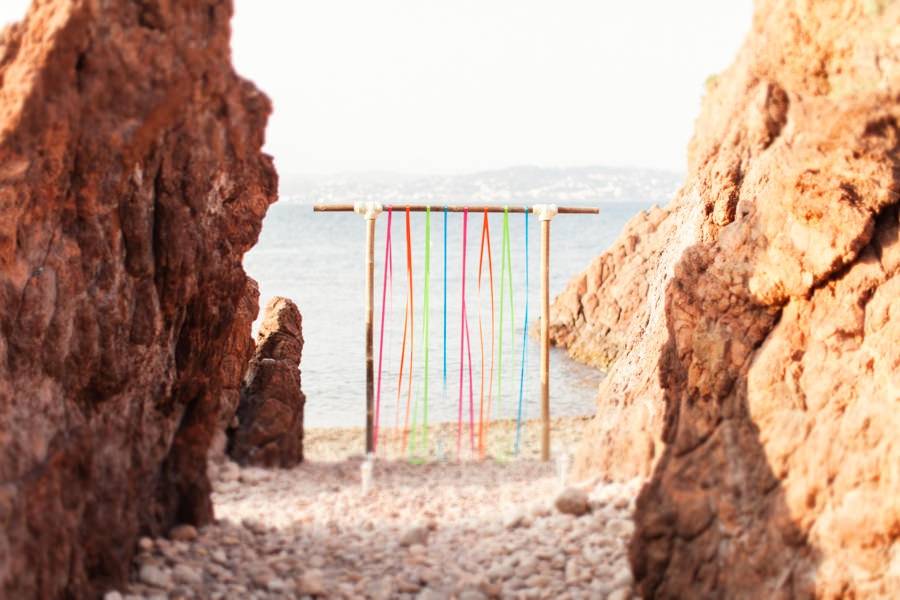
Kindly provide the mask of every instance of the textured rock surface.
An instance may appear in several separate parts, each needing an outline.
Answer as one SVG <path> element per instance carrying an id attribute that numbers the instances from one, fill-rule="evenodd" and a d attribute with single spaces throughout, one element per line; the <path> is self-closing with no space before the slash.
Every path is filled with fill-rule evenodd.
<path id="1" fill-rule="evenodd" d="M 665 448 L 652 481 L 639 500 L 632 558 L 645 595 L 682 596 L 689 590 L 704 595 L 863 597 L 888 596 L 900 587 L 897 559 L 900 528 L 900 450 L 895 433 L 900 426 L 900 243 L 897 226 L 900 183 L 900 3 L 830 2 L 807 4 L 759 2 L 751 36 L 734 65 L 710 91 L 694 142 L 688 190 L 695 190 L 704 212 L 699 239 L 678 262 L 666 293 L 667 341 L 658 367 L 665 394 Z"/>
<path id="2" fill-rule="evenodd" d="M 252 326 L 259 313 L 259 290 L 257 281 L 247 276 L 245 288 L 239 300 L 232 325 L 224 343 L 224 357 L 221 364 L 223 387 L 220 400 L 218 424 L 209 453 L 210 458 L 216 460 L 224 458 L 227 442 L 227 430 L 237 425 L 236 413 L 238 408 L 243 378 L 256 347 L 251 334 Z"/>
<path id="3" fill-rule="evenodd" d="M 672 233 L 672 222 L 669 209 L 654 207 L 640 213 L 629 222 L 614 245 L 593 261 L 586 271 L 573 279 L 551 305 L 549 328 L 551 343 L 566 349 L 572 358 L 606 370 L 618 356 L 633 346 L 634 337 L 627 335 L 627 328 L 645 309 L 652 272 Z"/>
<path id="4" fill-rule="evenodd" d="M 622 351 L 601 391 L 601 417 L 578 465 L 582 471 L 611 466 L 618 457 L 632 456 L 636 470 L 646 466 L 626 449 L 637 437 L 650 441 L 644 459 L 655 463 L 652 479 L 638 499 L 630 555 L 641 594 L 647 597 L 886 597 L 900 587 L 900 448 L 895 433 L 900 427 L 900 255 L 900 3 L 835 1 L 804 2 L 758 1 L 752 31 L 732 67 L 711 81 L 690 149 L 688 178 L 661 227 L 672 227 L 671 244 L 651 266 L 647 306 L 625 325 L 627 336 L 640 334 Z M 618 429 L 602 421 L 617 410 L 623 417 Z M 664 445 L 653 441 L 660 429 Z"/>
<path id="5" fill-rule="evenodd" d="M 234 382 L 224 382 L 219 366 L 245 278 L 240 259 L 256 240 L 267 207 L 276 197 L 276 177 L 269 158 L 260 153 L 270 102 L 250 84 L 238 78 L 229 64 L 229 1 L 48 0 L 34 4 L 23 23 L 8 27 L 0 37 L 0 438 L 0 596 L 14 598 L 92 597 L 110 583 L 124 580 L 139 531 L 158 536 L 177 523 L 205 523 L 212 515 L 205 455 L 216 425 L 220 392 Z"/>
<path id="6" fill-rule="evenodd" d="M 229 453 L 237 462 L 272 467 L 291 467 L 303 460 L 303 411 L 306 398 L 302 391 L 299 366 L 303 349 L 302 318 L 296 305 L 287 298 L 273 297 L 266 306 L 264 319 L 258 332 L 256 349 L 248 366 L 237 412 L 237 427 L 229 432 Z"/>
<path id="7" fill-rule="evenodd" d="M 576 277 L 552 304 L 550 318 L 551 342 L 567 348 L 573 358 L 609 370 L 600 385 L 596 415 L 589 425 L 577 459 L 576 471 L 583 474 L 601 472 L 611 478 L 628 479 L 636 475 L 647 477 L 661 448 L 660 435 L 663 421 L 662 394 L 658 376 L 651 374 L 665 340 L 665 317 L 664 294 L 667 274 L 691 241 L 696 239 L 690 221 L 697 216 L 687 209 L 688 199 L 678 197 L 669 207 L 641 212 L 631 220 L 616 243 L 590 265 L 586 272 Z"/>
<path id="8" fill-rule="evenodd" d="M 223 379 L 228 384 L 223 390 L 223 399 L 220 407 L 219 422 L 221 428 L 225 429 L 232 423 L 239 404 L 241 387 L 246 369 L 256 349 L 256 345 L 251 334 L 252 325 L 259 313 L 259 289 L 256 281 L 248 277 L 244 292 L 240 298 L 236 312 L 232 329 L 226 343 L 225 358 L 222 363 Z"/>

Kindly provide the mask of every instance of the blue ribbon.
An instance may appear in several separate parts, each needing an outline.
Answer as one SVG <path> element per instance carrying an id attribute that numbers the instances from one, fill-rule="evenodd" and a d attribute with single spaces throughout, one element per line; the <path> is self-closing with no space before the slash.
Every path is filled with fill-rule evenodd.
<path id="1" fill-rule="evenodd" d="M 447 383 L 447 254 L 448 210 L 446 205 L 443 211 L 443 390 L 446 401 Z"/>
<path id="2" fill-rule="evenodd" d="M 521 363 L 520 374 L 520 381 L 517 418 L 515 452 L 517 456 L 519 454 L 524 390 L 524 386 L 527 352 L 526 354 L 527 344 L 529 302 L 529 226 L 528 217 L 529 213 L 526 209 L 525 214 L 525 308 Z"/>

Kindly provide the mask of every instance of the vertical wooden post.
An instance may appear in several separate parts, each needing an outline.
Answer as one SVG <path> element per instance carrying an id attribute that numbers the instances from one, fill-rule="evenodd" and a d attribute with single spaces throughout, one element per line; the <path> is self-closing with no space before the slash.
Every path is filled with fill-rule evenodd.
<path id="1" fill-rule="evenodd" d="M 373 332 L 374 310 L 374 252 L 376 219 L 381 210 L 381 206 L 373 201 L 364 203 L 357 203 L 354 207 L 354 211 L 364 216 L 366 220 L 366 263 L 365 318 L 366 340 L 365 360 L 366 380 L 366 437 L 365 441 L 366 453 L 374 452 L 374 361 L 373 354 L 374 336 Z"/>
<path id="2" fill-rule="evenodd" d="M 541 280 L 541 311 L 540 334 L 541 341 L 540 358 L 541 405 L 541 419 L 542 423 L 541 440 L 541 460 L 547 462 L 550 458 L 550 412 L 549 389 L 549 266 L 550 222 L 557 212 L 557 206 L 552 205 L 536 205 L 533 210 L 540 220 L 541 230 L 540 246 L 541 256 L 540 260 Z"/>
<path id="3" fill-rule="evenodd" d="M 366 222 L 367 229 L 366 240 L 366 354 L 366 367 L 366 453 L 374 452 L 374 381 L 373 352 L 374 274 L 374 255 L 375 219 L 367 217 Z"/>
<path id="4" fill-rule="evenodd" d="M 541 220 L 541 227 L 541 323 L 540 332 L 541 340 L 540 365 L 542 434 L 541 443 L 541 461 L 549 461 L 550 431 L 549 392 L 549 246 L 550 220 Z"/>

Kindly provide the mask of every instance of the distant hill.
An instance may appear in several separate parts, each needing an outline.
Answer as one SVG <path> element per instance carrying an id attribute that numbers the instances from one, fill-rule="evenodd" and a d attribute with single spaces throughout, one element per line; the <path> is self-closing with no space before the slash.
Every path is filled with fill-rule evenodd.
<path id="1" fill-rule="evenodd" d="M 617 202 L 668 203 L 682 181 L 682 174 L 649 169 L 597 167 L 550 168 L 522 166 L 496 170 L 450 175 L 409 175 L 386 173 L 357 173 L 319 176 L 282 174 L 280 192 L 282 201 L 305 203 L 331 203 L 373 200 L 385 203 L 413 202 L 456 203 L 466 202 L 503 203 L 522 203 L 549 202 L 575 204 Z"/>

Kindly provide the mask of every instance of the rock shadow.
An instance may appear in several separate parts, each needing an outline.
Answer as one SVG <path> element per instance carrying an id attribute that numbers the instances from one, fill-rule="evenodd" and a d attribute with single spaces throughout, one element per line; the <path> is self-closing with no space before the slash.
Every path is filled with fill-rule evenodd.
<path id="1" fill-rule="evenodd" d="M 668 335 L 657 366 L 666 404 L 662 438 L 666 445 L 650 479 L 638 495 L 634 517 L 636 529 L 628 551 L 639 594 L 645 598 L 799 598 L 813 596 L 818 554 L 789 512 L 781 482 L 771 468 L 758 429 L 749 411 L 747 374 L 755 353 L 780 319 L 780 310 L 758 304 L 750 295 L 745 282 L 734 276 L 734 263 L 717 258 L 714 246 L 701 243 L 688 248 L 677 264 L 666 290 L 665 306 Z"/>

